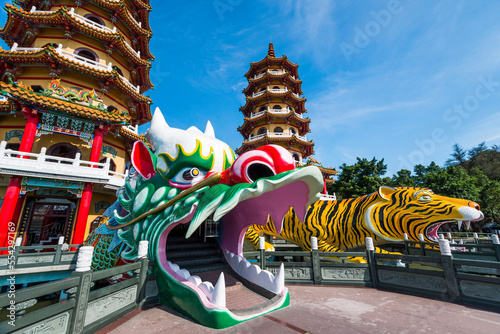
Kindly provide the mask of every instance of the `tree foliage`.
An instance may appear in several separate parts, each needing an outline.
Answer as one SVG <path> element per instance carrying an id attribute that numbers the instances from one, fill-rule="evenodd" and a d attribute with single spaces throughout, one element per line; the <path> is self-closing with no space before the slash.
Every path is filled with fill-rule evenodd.
<path id="1" fill-rule="evenodd" d="M 481 224 L 492 221 L 500 222 L 500 146 L 495 146 L 488 148 L 484 142 L 467 151 L 455 143 L 451 156 L 443 168 L 433 162 L 427 166 L 419 165 L 414 166 L 413 174 L 410 170 L 403 169 L 399 171 L 390 178 L 384 177 L 387 167 L 383 159 L 379 161 L 375 158 L 371 160 L 357 158 L 357 162 L 352 165 L 343 164 L 337 176 L 337 181 L 330 186 L 329 191 L 335 192 L 339 199 L 357 197 L 375 192 L 382 185 L 397 187 L 422 187 L 432 189 L 437 195 L 466 199 L 478 202 L 485 217 Z M 479 225 L 475 223 L 475 228 L 479 231 Z"/>

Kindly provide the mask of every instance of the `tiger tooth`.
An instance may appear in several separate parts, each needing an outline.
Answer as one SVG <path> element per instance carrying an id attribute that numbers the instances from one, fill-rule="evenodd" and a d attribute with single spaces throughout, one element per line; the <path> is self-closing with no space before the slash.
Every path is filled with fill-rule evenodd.
<path id="1" fill-rule="evenodd" d="M 211 302 L 221 307 L 226 307 L 226 300 L 225 281 L 224 274 L 222 271 L 217 282 L 213 290 Z"/>
<path id="2" fill-rule="evenodd" d="M 285 284 L 284 265 L 285 264 L 281 263 L 278 273 L 277 273 L 273 283 L 273 289 L 272 291 L 276 293 L 276 294 L 281 293 L 284 288 Z"/>
<path id="3" fill-rule="evenodd" d="M 469 230 L 471 226 L 471 221 L 465 221 L 465 225 L 467 230 Z"/>
<path id="4" fill-rule="evenodd" d="M 462 221 L 458 221 L 458 231 L 460 231 L 462 226 L 463 221 L 462 223 Z"/>

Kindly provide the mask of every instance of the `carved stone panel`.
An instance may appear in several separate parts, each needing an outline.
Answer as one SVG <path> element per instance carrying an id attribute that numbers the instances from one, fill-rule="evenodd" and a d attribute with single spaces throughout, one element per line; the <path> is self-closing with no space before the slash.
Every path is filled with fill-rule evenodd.
<path id="1" fill-rule="evenodd" d="M 322 279 L 329 280 L 359 280 L 361 281 L 370 280 L 370 277 L 368 269 L 360 268 L 337 268 L 325 267 L 321 269 Z"/>
<path id="2" fill-rule="evenodd" d="M 114 312 L 132 303 L 135 303 L 137 292 L 137 285 L 135 285 L 100 298 L 95 300 L 88 303 L 87 312 L 85 320 L 85 326 L 86 326 L 100 319 L 105 317 Z"/>
<path id="3" fill-rule="evenodd" d="M 398 285 L 413 288 L 435 291 L 440 292 L 446 292 L 447 290 L 444 278 L 440 277 L 431 276 L 399 272 L 383 270 L 378 271 L 379 280 L 384 283 Z"/>
<path id="4" fill-rule="evenodd" d="M 497 285 L 490 284 L 481 282 L 477 282 L 466 280 L 461 280 L 460 284 L 463 295 L 469 297 L 485 299 L 497 302 L 500 302 L 500 290 Z"/>
<path id="5" fill-rule="evenodd" d="M 77 253 L 72 253 L 74 254 L 63 254 L 61 257 L 61 261 L 66 262 L 70 262 L 75 261 L 77 257 Z"/>
<path id="6" fill-rule="evenodd" d="M 313 279 L 312 269 L 307 267 L 303 268 L 297 267 L 288 267 L 288 269 L 285 265 L 284 272 L 285 280 L 289 279 L 296 280 L 296 279 L 311 280 Z M 275 275 L 276 275 L 279 269 L 280 268 L 270 268 L 266 269 L 268 270 Z"/>
<path id="7" fill-rule="evenodd" d="M 54 261 L 54 255 L 49 255 L 45 256 L 33 256 L 19 257 L 18 260 L 17 264 L 23 264 L 42 263 L 50 263 Z"/>
<path id="8" fill-rule="evenodd" d="M 62 313 L 32 325 L 31 325 L 13 333 L 14 334 L 20 333 L 27 334 L 64 334 L 68 332 L 68 326 L 70 318 L 69 312 Z"/>

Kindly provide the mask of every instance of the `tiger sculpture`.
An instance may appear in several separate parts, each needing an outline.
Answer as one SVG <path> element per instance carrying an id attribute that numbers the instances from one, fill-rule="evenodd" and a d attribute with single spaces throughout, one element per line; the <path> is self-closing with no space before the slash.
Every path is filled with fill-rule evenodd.
<path id="1" fill-rule="evenodd" d="M 376 245 L 403 241 L 405 232 L 411 241 L 419 241 L 419 234 L 423 235 L 426 242 L 438 242 L 437 232 L 442 224 L 453 222 L 463 222 L 470 227 L 470 221 L 482 220 L 484 216 L 478 204 L 471 201 L 435 195 L 430 189 L 409 187 L 395 188 L 381 186 L 377 192 L 356 198 L 334 201 L 318 200 L 309 207 L 303 224 L 291 208 L 283 219 L 283 227 L 278 234 L 271 218 L 265 226 L 253 225 L 246 231 L 246 238 L 257 249 L 260 233 L 281 238 L 296 244 L 306 251 L 311 251 L 310 237 L 316 237 L 318 241 L 318 250 L 324 252 L 333 252 L 352 251 L 365 246 L 365 237 L 371 237 Z M 361 258 L 349 258 L 349 262 L 367 262 Z M 273 246 L 266 242 L 266 250 L 270 251 L 275 250 Z M 375 251 L 381 253 L 390 253 L 379 248 L 375 246 Z"/>

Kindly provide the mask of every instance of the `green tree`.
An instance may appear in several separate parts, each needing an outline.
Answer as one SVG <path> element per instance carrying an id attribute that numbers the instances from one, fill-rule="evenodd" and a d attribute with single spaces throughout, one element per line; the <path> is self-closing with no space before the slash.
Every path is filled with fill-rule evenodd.
<path id="1" fill-rule="evenodd" d="M 414 187 L 415 185 L 415 178 L 411 175 L 411 171 L 406 169 L 403 169 L 399 171 L 392 177 L 392 186 L 397 187 Z"/>
<path id="2" fill-rule="evenodd" d="M 377 191 L 380 186 L 384 185 L 388 182 L 392 182 L 390 178 L 384 178 L 380 177 L 385 174 L 387 170 L 387 166 L 384 162 L 384 159 L 378 161 L 375 157 L 371 160 L 364 158 L 362 159 L 358 157 L 357 162 L 353 165 L 342 164 L 336 181 L 330 186 L 329 191 L 331 192 L 335 192 L 338 198 L 341 199 L 357 197 Z"/>
<path id="3" fill-rule="evenodd" d="M 466 160 L 467 155 L 467 151 L 462 148 L 461 146 L 456 143 L 456 144 L 453 145 L 453 151 L 450 155 L 453 157 L 449 159 L 445 163 L 447 166 L 452 165 L 458 165 L 464 163 Z"/>

